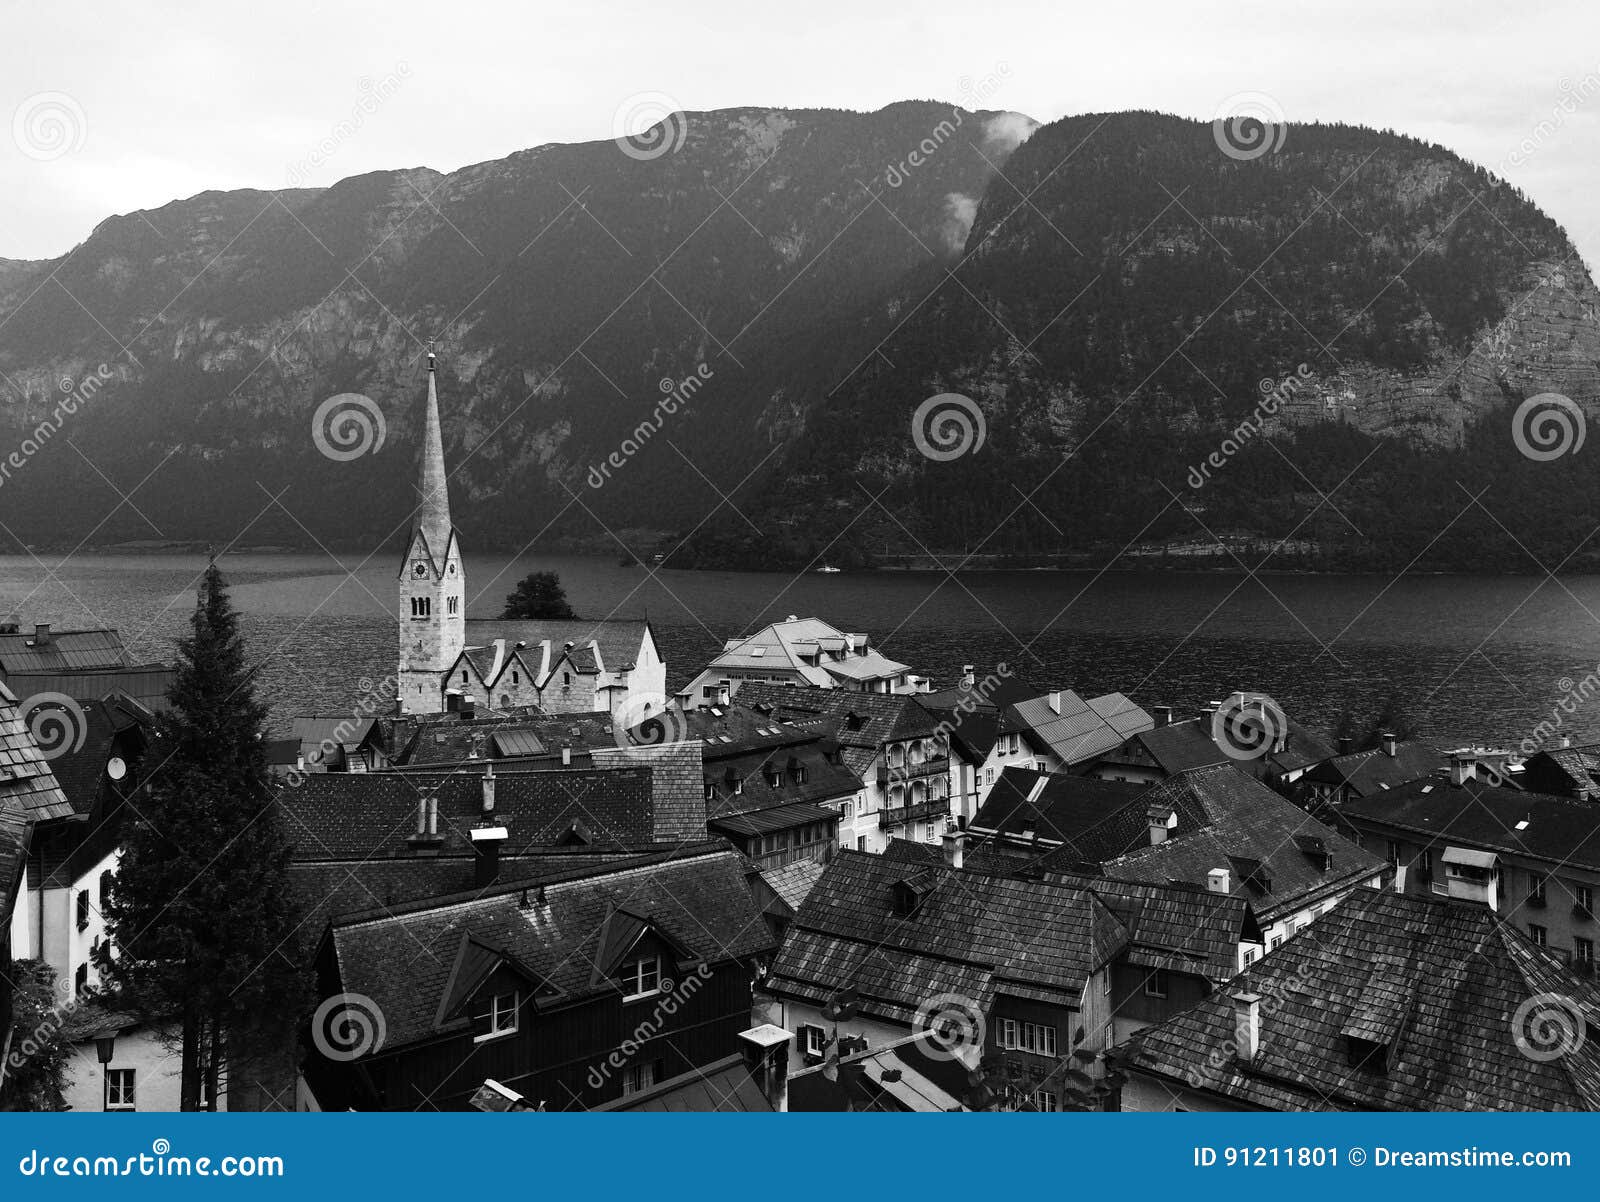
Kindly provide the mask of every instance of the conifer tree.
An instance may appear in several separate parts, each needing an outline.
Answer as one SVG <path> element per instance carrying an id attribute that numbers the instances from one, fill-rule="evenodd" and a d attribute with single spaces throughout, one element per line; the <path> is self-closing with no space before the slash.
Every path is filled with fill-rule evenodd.
<path id="1" fill-rule="evenodd" d="M 159 715 L 144 788 L 133 798 L 125 828 L 123 854 L 105 912 L 114 955 L 101 958 L 116 1004 L 174 1033 L 182 1053 L 181 1109 L 198 1110 L 204 1095 L 215 1108 L 220 1077 L 231 1066 L 290 1054 L 309 994 L 307 977 L 296 957 L 296 918 L 287 869 L 291 850 L 269 787 L 265 751 L 266 709 L 255 696 L 255 677 L 222 574 L 213 560 L 202 578 L 189 636 L 179 642 L 179 662 L 166 713 Z"/>

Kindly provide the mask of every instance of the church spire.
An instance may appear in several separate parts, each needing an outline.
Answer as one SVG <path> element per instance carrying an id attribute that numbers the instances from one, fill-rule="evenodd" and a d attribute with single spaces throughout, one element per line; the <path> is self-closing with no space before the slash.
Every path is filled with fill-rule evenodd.
<path id="1" fill-rule="evenodd" d="M 421 459 L 418 528 L 425 538 L 429 549 L 436 562 L 442 563 L 447 551 L 452 530 L 442 443 L 442 434 L 436 384 L 435 355 L 430 350 L 428 357 L 427 392 L 424 431 Z"/>

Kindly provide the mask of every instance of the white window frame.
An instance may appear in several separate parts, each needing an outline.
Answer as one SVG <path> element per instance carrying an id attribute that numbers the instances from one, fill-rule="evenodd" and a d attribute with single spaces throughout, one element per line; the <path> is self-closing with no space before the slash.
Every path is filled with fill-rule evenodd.
<path id="1" fill-rule="evenodd" d="M 1151 971 L 1145 980 L 1144 987 L 1145 996 L 1158 999 L 1168 999 L 1170 988 L 1170 981 L 1166 979 L 1166 970 L 1157 968 Z"/>
<path id="2" fill-rule="evenodd" d="M 105 1096 L 104 1103 L 106 1111 L 135 1111 L 137 1107 L 137 1085 L 136 1070 L 132 1068 L 109 1069 L 105 1069 Z M 125 1081 L 125 1088 L 120 1088 L 116 1091 L 123 1100 L 112 1102 L 114 1078 L 120 1087 Z"/>
<path id="3" fill-rule="evenodd" d="M 488 1018 L 489 1027 L 486 1032 L 473 1038 L 475 1043 L 481 1043 L 501 1038 L 517 1033 L 520 1028 L 520 991 L 514 990 L 508 993 L 495 993 L 489 997 Z M 503 1004 L 509 997 L 509 1004 Z"/>
<path id="4" fill-rule="evenodd" d="M 802 1055 L 820 1058 L 825 1055 L 826 1033 L 825 1029 L 819 1026 L 808 1024 L 803 1024 L 803 1036 Z"/>
<path id="5" fill-rule="evenodd" d="M 628 962 L 623 966 L 622 983 L 624 994 L 623 1002 L 631 1002 L 657 996 L 661 991 L 661 966 L 659 954 L 638 958 Z M 647 988 L 644 987 L 646 965 L 651 966 L 654 984 Z"/>

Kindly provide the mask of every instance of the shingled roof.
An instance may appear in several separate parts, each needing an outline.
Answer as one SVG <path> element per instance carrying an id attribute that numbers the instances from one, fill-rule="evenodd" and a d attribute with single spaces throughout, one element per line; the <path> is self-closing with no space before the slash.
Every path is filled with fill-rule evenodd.
<path id="1" fill-rule="evenodd" d="M 1136 1033 L 1117 1056 L 1124 1066 L 1166 1081 L 1175 1094 L 1186 1087 L 1219 1095 L 1231 1104 L 1283 1111 L 1358 1110 L 1395 1111 L 1543 1111 L 1600 1109 L 1600 992 L 1482 904 L 1361 889 L 1287 944 L 1237 977 L 1236 988 L 1213 995 L 1174 1019 Z M 1261 997 L 1259 1050 L 1248 1064 L 1225 1049 L 1235 1048 L 1235 993 L 1248 992 Z M 1550 1057 L 1530 1020 L 1530 1007 L 1558 1007 L 1577 1032 L 1578 1048 Z"/>
<path id="2" fill-rule="evenodd" d="M 1262 942 L 1261 928 L 1247 899 L 1215 892 L 1203 887 L 1180 883 L 1152 884 L 1072 872 L 1046 871 L 1041 878 L 1055 884 L 1091 890 L 1101 898 L 1129 930 L 1130 940 L 1123 958 L 1127 963 L 1203 976 L 1218 984 L 1237 972 L 1238 946 L 1242 941 Z M 1011 876 L 1040 877 L 1032 865 L 1009 856 L 965 852 L 963 864 L 965 870 Z M 945 863 L 942 846 L 893 838 L 882 855 L 907 864 L 938 865 Z"/>
<path id="3" fill-rule="evenodd" d="M 1266 925 L 1319 899 L 1380 876 L 1388 869 L 1386 863 L 1339 834 L 1236 767 L 1231 765 L 1187 771 L 1155 785 L 1135 803 L 1148 811 L 1158 806 L 1176 811 L 1179 820 L 1166 841 L 1131 852 L 1102 866 L 1106 875 L 1131 880 L 1178 881 L 1205 886 L 1211 869 L 1230 868 L 1232 893 L 1249 899 L 1261 922 Z"/>
<path id="4" fill-rule="evenodd" d="M 30 732 L 16 699 L 9 689 L 0 683 L 0 796 L 20 803 L 33 822 L 72 817 L 76 811 L 59 786 L 48 760 L 44 757 Z"/>
<path id="5" fill-rule="evenodd" d="M 1307 779 L 1344 786 L 1356 797 L 1368 797 L 1418 779 L 1431 776 L 1448 767 L 1449 758 L 1430 745 L 1417 740 L 1396 741 L 1392 755 L 1381 747 L 1329 758 L 1307 773 Z"/>
<path id="6" fill-rule="evenodd" d="M 575 840 L 595 849 L 639 848 L 657 842 L 650 769 L 635 767 L 616 770 L 579 769 L 495 774 L 495 807 L 491 815 L 483 810 L 484 776 L 476 773 L 322 773 L 305 776 L 298 784 L 280 786 L 276 797 L 296 862 L 369 859 L 426 853 L 446 857 L 473 857 L 470 830 L 480 826 L 505 826 L 509 833 L 501 855 L 510 856 Z M 415 843 L 420 799 L 430 794 L 437 795 L 437 846 Z"/>
<path id="7" fill-rule="evenodd" d="M 415 1042 L 466 1029 L 466 1020 L 449 1018 L 442 1003 L 452 995 L 465 939 L 496 951 L 536 981 L 533 1005 L 561 1004 L 620 990 L 618 984 L 596 969 L 610 918 L 621 913 L 644 920 L 684 954 L 676 976 L 701 961 L 713 965 L 770 952 L 774 941 L 748 890 L 740 857 L 729 850 L 714 850 L 618 870 L 604 869 L 530 890 L 511 885 L 478 898 L 412 907 L 390 914 L 348 916 L 335 921 L 328 934 L 341 991 L 364 994 L 376 1004 L 388 1023 L 384 1055 Z"/>
<path id="8" fill-rule="evenodd" d="M 939 719 L 921 705 L 915 696 L 904 694 L 856 693 L 844 690 L 787 686 L 752 680 L 739 687 L 738 700 L 785 723 L 832 736 L 839 743 L 845 764 L 858 774 L 866 771 L 886 743 L 932 736 L 940 729 Z"/>
<path id="9" fill-rule="evenodd" d="M 24 887 L 24 876 L 30 843 L 31 823 L 26 809 L 20 800 L 0 794 L 0 930 L 7 930 L 17 898 Z"/>
<path id="10" fill-rule="evenodd" d="M 1148 790 L 1148 784 L 1112 781 L 1063 773 L 1047 773 L 1011 765 L 1002 772 L 969 825 L 979 834 L 996 833 L 1010 840 L 1029 839 L 1040 852 L 1061 848 L 1057 862 L 1096 863 L 1112 859 L 1148 842 L 1148 824 L 1143 807 L 1131 804 Z"/>
<path id="11" fill-rule="evenodd" d="M 87 669 L 107 669 L 128 666 L 129 661 L 118 631 L 111 628 L 75 631 L 52 631 L 48 625 L 0 633 L 0 676 L 15 673 L 59 673 Z"/>
<path id="12" fill-rule="evenodd" d="M 924 1001 L 940 993 L 960 993 L 986 1010 L 999 993 L 1076 1009 L 1089 976 L 1122 951 L 1130 936 L 1113 912 L 1091 890 L 935 866 L 919 866 L 843 849 L 806 896 L 763 987 L 771 992 L 821 1002 L 846 989 L 857 992 L 862 1012 L 909 1024 Z"/>

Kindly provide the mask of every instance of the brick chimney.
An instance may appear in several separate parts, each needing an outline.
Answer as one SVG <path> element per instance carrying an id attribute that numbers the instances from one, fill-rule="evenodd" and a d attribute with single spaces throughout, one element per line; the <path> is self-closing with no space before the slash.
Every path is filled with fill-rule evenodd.
<path id="1" fill-rule="evenodd" d="M 1260 1047 L 1260 1024 L 1261 994 L 1245 991 L 1232 994 L 1235 1005 L 1235 1041 L 1238 1059 L 1246 1063 L 1251 1063 L 1257 1058 Z"/>
<path id="2" fill-rule="evenodd" d="M 757 1081 L 773 1110 L 780 1113 L 788 1112 L 788 1079 L 790 1047 L 795 1035 L 783 1028 L 770 1023 L 765 1023 L 741 1032 L 739 1038 L 741 1042 L 745 1066 L 751 1077 Z"/>

